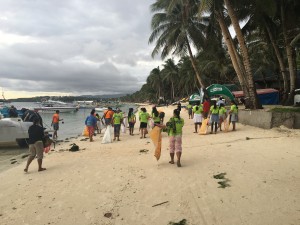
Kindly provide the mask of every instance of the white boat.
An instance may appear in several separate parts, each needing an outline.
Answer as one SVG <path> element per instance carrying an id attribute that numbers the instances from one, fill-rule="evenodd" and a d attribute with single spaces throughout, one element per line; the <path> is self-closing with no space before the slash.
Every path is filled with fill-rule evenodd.
<path id="1" fill-rule="evenodd" d="M 108 109 L 105 107 L 98 107 L 100 108 L 95 108 L 95 111 L 98 112 L 102 112 Z"/>
<path id="2" fill-rule="evenodd" d="M 29 138 L 28 134 L 28 130 L 29 128 L 32 124 L 32 122 L 23 122 L 22 119 L 18 118 L 3 118 L 5 119 L 0 119 L 0 145 L 1 147 L 8 146 L 14 146 L 18 145 L 21 147 L 25 147 L 27 144 L 25 139 Z"/>
<path id="3" fill-rule="evenodd" d="M 48 100 L 42 102 L 40 107 L 34 107 L 34 110 L 36 110 L 41 113 L 55 113 L 58 109 L 60 112 L 61 113 L 68 113 L 78 111 L 78 106 L 75 106 L 71 104 L 60 101 Z"/>
<path id="4" fill-rule="evenodd" d="M 74 101 L 73 104 L 78 106 L 79 108 L 86 109 L 92 109 L 98 106 L 95 102 L 91 100 L 92 101 Z"/>
<path id="5" fill-rule="evenodd" d="M 52 106 L 54 107 L 48 106 L 50 107 L 44 106 L 46 107 L 34 107 L 34 110 L 38 111 L 40 113 L 55 113 L 58 109 L 60 113 L 69 113 L 78 111 L 78 108 L 76 107 L 56 107 Z"/>

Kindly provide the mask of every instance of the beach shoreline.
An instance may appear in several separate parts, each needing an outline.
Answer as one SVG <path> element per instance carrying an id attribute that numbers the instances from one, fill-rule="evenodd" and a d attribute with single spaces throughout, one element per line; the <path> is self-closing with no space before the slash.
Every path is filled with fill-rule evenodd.
<path id="1" fill-rule="evenodd" d="M 48 169 L 43 172 L 37 172 L 36 160 L 32 163 L 27 174 L 23 173 L 25 161 L 0 173 L 0 215 L 1 224 L 7 225 L 14 224 L 125 224 L 135 225 L 148 224 L 167 224 L 184 220 L 189 224 L 262 224 L 298 224 L 300 220 L 299 212 L 300 208 L 299 174 L 300 168 L 300 151 L 297 147 L 300 143 L 300 131 L 281 128 L 268 130 L 237 124 L 237 132 L 232 132 L 203 135 L 195 134 L 193 121 L 188 118 L 187 112 L 183 109 L 180 115 L 184 118 L 182 168 L 169 164 L 168 139 L 167 134 L 163 133 L 161 160 L 157 161 L 154 156 L 154 147 L 150 138 L 139 139 L 138 131 L 139 123 L 135 125 L 134 136 L 121 133 L 121 141 L 108 144 L 101 144 L 102 134 L 96 136 L 94 142 L 83 141 L 84 137 L 75 138 L 56 146 L 55 150 L 45 155 L 44 166 Z M 175 106 L 157 108 L 166 112 L 165 123 L 169 119 Z M 71 143 L 76 143 L 81 149 L 77 152 L 69 152 Z M 152 105 L 145 106 L 149 112 Z"/>

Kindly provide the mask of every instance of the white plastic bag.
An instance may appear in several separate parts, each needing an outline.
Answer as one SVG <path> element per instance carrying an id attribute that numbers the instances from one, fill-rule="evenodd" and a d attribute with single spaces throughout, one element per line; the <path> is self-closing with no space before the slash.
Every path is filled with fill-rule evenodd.
<path id="1" fill-rule="evenodd" d="M 124 117 L 123 122 L 121 125 L 121 129 L 122 133 L 126 133 L 127 123 L 127 118 L 125 118 Z"/>
<path id="2" fill-rule="evenodd" d="M 112 143 L 112 139 L 113 127 L 110 125 L 108 125 L 106 129 L 101 143 L 104 144 L 108 143 Z"/>

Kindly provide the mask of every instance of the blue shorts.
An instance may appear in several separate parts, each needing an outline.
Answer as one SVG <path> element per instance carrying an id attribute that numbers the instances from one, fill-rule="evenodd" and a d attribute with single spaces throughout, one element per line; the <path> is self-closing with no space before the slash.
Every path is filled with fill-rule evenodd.
<path id="1" fill-rule="evenodd" d="M 53 125 L 53 129 L 56 131 L 59 130 L 59 123 L 54 123 Z"/>

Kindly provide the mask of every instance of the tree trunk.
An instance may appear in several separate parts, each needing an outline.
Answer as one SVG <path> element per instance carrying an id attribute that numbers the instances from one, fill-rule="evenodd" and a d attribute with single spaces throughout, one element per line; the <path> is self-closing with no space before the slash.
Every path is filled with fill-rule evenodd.
<path id="1" fill-rule="evenodd" d="M 288 80 L 288 78 L 285 69 L 284 61 L 282 57 L 278 47 L 275 42 L 275 40 L 271 31 L 270 28 L 267 23 L 265 23 L 265 27 L 267 31 L 268 35 L 273 47 L 276 57 L 278 61 L 280 70 L 283 80 L 283 89 L 282 103 L 284 104 L 288 96 L 289 91 Z"/>
<path id="2" fill-rule="evenodd" d="M 294 64 L 293 55 L 293 50 L 291 44 L 290 46 L 290 42 L 287 31 L 285 13 L 284 8 L 284 4 L 283 0 L 281 2 L 281 20 L 283 32 L 284 42 L 287 56 L 288 62 L 289 71 L 290 77 L 290 93 L 288 97 L 288 99 L 286 103 L 288 105 L 292 105 L 295 93 L 296 75 L 294 68 L 295 68 Z"/>
<path id="3" fill-rule="evenodd" d="M 202 89 L 205 90 L 206 86 L 203 80 L 202 80 L 196 64 L 197 64 L 195 59 L 192 53 L 190 45 L 187 39 L 187 42 L 188 50 L 191 62 L 196 75 L 196 77 Z"/>
<path id="4" fill-rule="evenodd" d="M 231 20 L 234 30 L 235 30 L 237 39 L 239 43 L 245 69 L 247 86 L 249 90 L 249 96 L 250 98 L 248 103 L 250 109 L 255 109 L 262 108 L 261 104 L 260 104 L 257 96 L 256 89 L 254 84 L 252 72 L 251 65 L 248 52 L 242 32 L 240 27 L 239 22 L 236 16 L 233 8 L 230 2 L 230 0 L 224 0 L 226 7 L 228 11 L 228 14 Z"/>
<path id="5" fill-rule="evenodd" d="M 243 65 L 239 64 L 238 59 L 237 60 L 238 55 L 236 51 L 235 47 L 233 44 L 232 38 L 229 31 L 224 19 L 223 15 L 221 11 L 217 11 L 219 12 L 216 12 L 217 16 L 217 20 L 221 29 L 225 42 L 226 45 L 228 49 L 228 52 L 230 56 L 234 69 L 238 77 L 239 81 L 239 82 L 244 93 L 245 99 L 249 99 L 249 91 L 245 81 L 245 75 L 242 70 L 241 67 L 243 67 Z M 249 107 L 246 102 L 246 106 L 247 108 Z"/>

